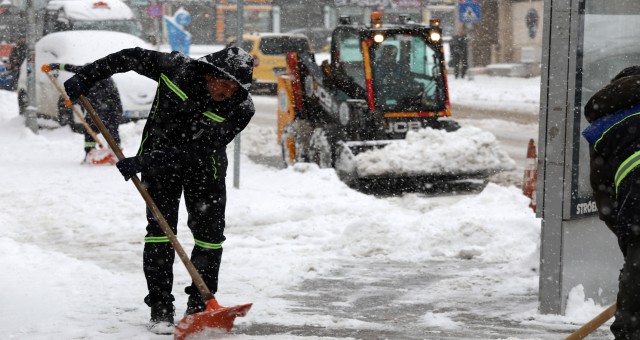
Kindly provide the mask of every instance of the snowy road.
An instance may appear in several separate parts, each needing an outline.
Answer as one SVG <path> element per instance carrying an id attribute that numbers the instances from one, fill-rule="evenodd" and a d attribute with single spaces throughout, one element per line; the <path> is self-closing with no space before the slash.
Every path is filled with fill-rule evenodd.
<path id="1" fill-rule="evenodd" d="M 578 327 L 550 319 L 541 320 L 526 314 L 537 308 L 538 301 L 537 290 L 503 292 L 504 285 L 498 278 L 504 269 L 500 263 L 486 263 L 467 260 L 463 255 L 461 259 L 444 261 L 426 261 L 418 263 L 391 261 L 362 260 L 344 263 L 328 275 L 303 281 L 279 297 L 292 302 L 291 312 L 303 315 L 324 315 L 332 319 L 339 327 L 341 320 L 356 319 L 367 327 L 354 327 L 348 324 L 343 327 L 331 328 L 312 324 L 281 326 L 257 322 L 239 326 L 238 332 L 247 335 L 288 334 L 304 337 L 320 337 L 366 339 L 538 339 L 543 340 L 561 339 Z M 527 145 L 530 139 L 538 140 L 538 125 L 535 110 L 526 111 L 490 108 L 475 109 L 465 105 L 454 106 L 454 118 L 464 126 L 471 125 L 493 133 L 507 152 L 517 163 L 517 169 L 506 175 L 516 185 L 522 179 L 526 158 Z M 276 128 L 276 97 L 257 96 L 256 101 L 257 113 L 251 124 L 265 128 Z M 467 196 L 457 195 L 429 198 L 442 206 L 454 204 Z M 590 337 L 595 340 L 612 338 L 604 326 Z M 536 288 L 538 278 L 534 276 L 520 283 L 513 283 Z M 447 298 L 443 301 L 441 293 L 446 291 Z M 496 296 L 501 296 L 500 302 L 496 302 Z M 455 314 L 455 320 L 448 319 Z M 429 325 L 438 325 L 435 329 Z"/>
<path id="2" fill-rule="evenodd" d="M 307 163 L 285 170 L 250 161 L 258 155 L 279 157 L 274 131 L 264 127 L 275 120 L 275 98 L 256 97 L 258 116 L 242 134 L 241 189 L 233 189 L 229 173 L 226 238 L 218 299 L 224 304 L 255 302 L 248 316 L 238 319 L 234 332 L 221 338 L 238 340 L 423 339 L 476 339 L 543 340 L 560 339 L 604 309 L 585 299 L 578 285 L 571 291 L 567 315 L 539 315 L 537 307 L 540 223 L 528 206 L 529 202 L 517 187 L 490 184 L 480 193 L 434 197 L 412 194 L 393 197 L 366 196 L 343 185 L 331 169 L 320 169 Z M 129 339 L 158 340 L 170 337 L 153 335 L 144 328 L 150 313 L 142 301 L 146 291 L 141 266 L 145 220 L 143 199 L 114 168 L 81 166 L 83 137 L 66 129 L 41 130 L 37 136 L 26 129 L 23 117 L 19 117 L 16 94 L 0 90 L 0 223 L 3 228 L 0 244 L 0 333 L 6 339 Z M 493 88 L 478 82 L 452 82 L 452 93 L 461 102 L 478 102 L 478 108 L 499 105 L 516 110 L 529 106 L 536 96 L 534 80 L 488 79 Z M 537 126 L 496 119 L 458 119 L 462 122 L 494 132 L 514 159 L 526 151 L 526 140 L 537 137 Z M 120 130 L 126 155 L 133 155 L 139 144 L 144 122 L 122 124 Z M 182 265 L 176 261 L 174 291 L 178 316 L 184 312 L 186 298 L 181 289 L 191 281 Z M 187 250 L 194 245 L 186 224 L 186 208 L 181 205 L 178 237 Z M 604 326 L 590 340 L 613 339 Z"/>

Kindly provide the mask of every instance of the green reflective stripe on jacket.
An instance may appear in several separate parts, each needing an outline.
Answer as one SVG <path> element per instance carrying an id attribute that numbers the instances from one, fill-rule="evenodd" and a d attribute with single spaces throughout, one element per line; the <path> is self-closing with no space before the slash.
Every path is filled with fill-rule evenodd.
<path id="1" fill-rule="evenodd" d="M 213 168 L 213 173 L 214 179 L 218 179 L 217 174 L 217 166 L 216 161 L 214 156 L 210 157 L 212 158 Z"/>
<path id="2" fill-rule="evenodd" d="M 208 118 L 209 118 L 215 121 L 216 122 L 220 123 L 225 121 L 225 118 L 222 117 L 212 112 L 206 111 L 208 112 L 203 112 L 202 114 Z"/>
<path id="3" fill-rule="evenodd" d="M 165 74 L 161 73 L 160 77 L 163 82 L 182 100 L 184 101 L 187 99 L 187 95 L 181 90 L 180 90 L 178 86 L 173 83 Z"/>
<path id="4" fill-rule="evenodd" d="M 144 238 L 145 243 L 166 243 L 170 242 L 168 237 L 166 236 L 161 236 L 153 237 L 155 236 L 150 236 Z"/>
<path id="5" fill-rule="evenodd" d="M 85 142 L 85 147 L 96 147 L 97 143 L 95 142 Z"/>
<path id="6" fill-rule="evenodd" d="M 159 105 L 159 101 L 161 89 L 160 82 L 158 82 L 157 90 L 156 92 L 156 96 L 154 100 L 154 105 L 150 114 L 150 115 L 152 119 L 155 118 L 156 113 Z"/>
<path id="7" fill-rule="evenodd" d="M 621 164 L 618 168 L 615 175 L 615 187 L 617 193 L 618 187 L 625 177 L 634 169 L 640 164 L 640 151 L 637 151 L 632 155 L 625 160 Z"/>
<path id="8" fill-rule="evenodd" d="M 635 116 L 640 115 L 640 112 L 628 116 L 621 120 L 617 122 L 605 131 L 604 131 L 600 137 L 594 144 L 594 151 L 598 151 L 597 148 L 597 147 L 599 143 L 609 131 L 615 127 L 619 124 L 623 122 L 627 119 Z"/>
<path id="9" fill-rule="evenodd" d="M 66 70 L 65 69 L 65 64 L 60 64 L 59 69 L 62 71 Z"/>
<path id="10" fill-rule="evenodd" d="M 206 249 L 222 249 L 222 243 L 210 243 L 202 241 L 195 239 L 195 245 Z"/>
<path id="11" fill-rule="evenodd" d="M 149 137 L 149 133 L 147 132 L 142 141 L 140 145 L 139 151 L 137 155 L 140 156 L 141 156 L 143 152 L 143 148 L 144 144 L 148 138 Z"/>

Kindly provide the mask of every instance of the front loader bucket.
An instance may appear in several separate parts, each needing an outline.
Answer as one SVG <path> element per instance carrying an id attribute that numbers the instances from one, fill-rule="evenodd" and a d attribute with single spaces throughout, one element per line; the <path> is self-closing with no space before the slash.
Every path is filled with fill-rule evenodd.
<path id="1" fill-rule="evenodd" d="M 211 299 L 207 303 L 206 311 L 186 316 L 177 324 L 174 336 L 174 340 L 184 340 L 194 334 L 207 332 L 222 333 L 230 332 L 233 327 L 235 318 L 239 316 L 242 317 L 246 315 L 250 309 L 252 305 L 251 303 L 229 307 L 223 307 L 219 305 L 215 299 Z"/>
<path id="2" fill-rule="evenodd" d="M 487 178 L 497 173 L 515 168 L 515 162 L 496 144 L 495 139 L 478 137 L 476 132 L 469 137 L 462 134 L 455 136 L 456 132 L 425 131 L 425 139 L 417 134 L 405 140 L 363 141 L 340 142 L 336 151 L 335 169 L 340 179 L 350 186 L 358 189 L 387 192 L 401 192 L 430 190 L 461 191 L 476 190 L 478 186 L 484 186 Z M 453 136 L 455 141 L 450 140 Z"/>

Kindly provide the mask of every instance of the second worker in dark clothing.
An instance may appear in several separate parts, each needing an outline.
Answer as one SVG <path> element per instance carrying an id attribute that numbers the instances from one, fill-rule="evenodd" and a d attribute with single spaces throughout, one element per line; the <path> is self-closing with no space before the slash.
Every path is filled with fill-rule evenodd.
<path id="1" fill-rule="evenodd" d="M 122 118 L 123 109 L 121 99 L 115 83 L 110 77 L 96 82 L 91 88 L 87 94 L 87 98 L 91 103 L 99 116 L 116 142 L 116 143 L 121 144 L 119 132 L 119 128 Z M 84 133 L 84 142 L 85 158 L 84 162 L 91 163 L 88 156 L 90 152 L 98 146 L 97 141 L 93 140 L 91 135 L 85 128 Z M 70 72 L 74 74 L 80 72 L 83 66 L 67 64 L 55 64 L 49 64 L 51 70 L 58 70 Z M 87 123 L 92 130 L 97 133 L 98 129 L 92 119 L 86 119 Z"/>
<path id="2" fill-rule="evenodd" d="M 450 51 L 451 65 L 454 69 L 455 78 L 464 78 L 467 71 L 468 65 L 468 39 L 464 29 L 460 29 L 451 39 L 450 44 Z"/>
<path id="3" fill-rule="evenodd" d="M 196 241 L 190 258 L 212 293 L 217 291 L 219 270 L 222 254 L 222 244 L 224 240 L 226 193 L 225 180 L 227 165 L 226 147 L 248 124 L 255 110 L 248 92 L 252 80 L 253 60 L 248 53 L 236 47 L 230 47 L 198 59 L 192 59 L 178 52 L 164 53 L 137 48 L 122 50 L 85 66 L 78 74 L 64 83 L 70 98 L 75 101 L 92 84 L 113 74 L 132 70 L 158 82 L 158 88 L 152 108 L 143 131 L 141 144 L 137 156 L 124 159 L 116 164 L 127 180 L 138 172 L 142 172 L 142 181 L 172 229 L 176 232 L 180 199 L 183 192 L 189 217 L 187 223 Z M 173 332 L 174 298 L 172 294 L 174 249 L 149 210 L 147 209 L 147 229 L 143 257 L 143 266 L 149 292 L 144 300 L 151 308 L 150 330 L 157 332 Z M 185 289 L 189 296 L 186 315 L 203 311 L 206 307 L 193 283 Z"/>
<path id="4" fill-rule="evenodd" d="M 615 320 L 611 326 L 611 330 L 617 340 L 640 340 L 640 134 L 640 65 L 624 69 L 607 85 L 592 96 L 585 106 L 585 117 L 590 124 L 583 133 L 590 145 L 590 180 L 600 217 L 616 235 L 624 258 L 624 265 L 619 277 L 619 286 L 615 316 Z"/>

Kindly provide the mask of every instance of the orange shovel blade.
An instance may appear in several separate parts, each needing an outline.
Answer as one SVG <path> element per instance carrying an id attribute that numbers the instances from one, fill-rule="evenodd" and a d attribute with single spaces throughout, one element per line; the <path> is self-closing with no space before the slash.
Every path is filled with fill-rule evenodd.
<path id="1" fill-rule="evenodd" d="M 86 162 L 90 164 L 97 165 L 114 165 L 118 161 L 116 156 L 111 149 L 92 149 L 86 156 Z"/>
<path id="2" fill-rule="evenodd" d="M 246 315 L 250 309 L 252 305 L 251 303 L 229 307 L 223 307 L 219 305 L 215 299 L 211 299 L 207 303 L 206 311 L 186 316 L 177 324 L 174 336 L 174 340 L 183 340 L 196 333 L 204 331 L 208 329 L 217 332 L 229 332 L 233 327 L 233 323 L 236 317 L 242 317 Z"/>

